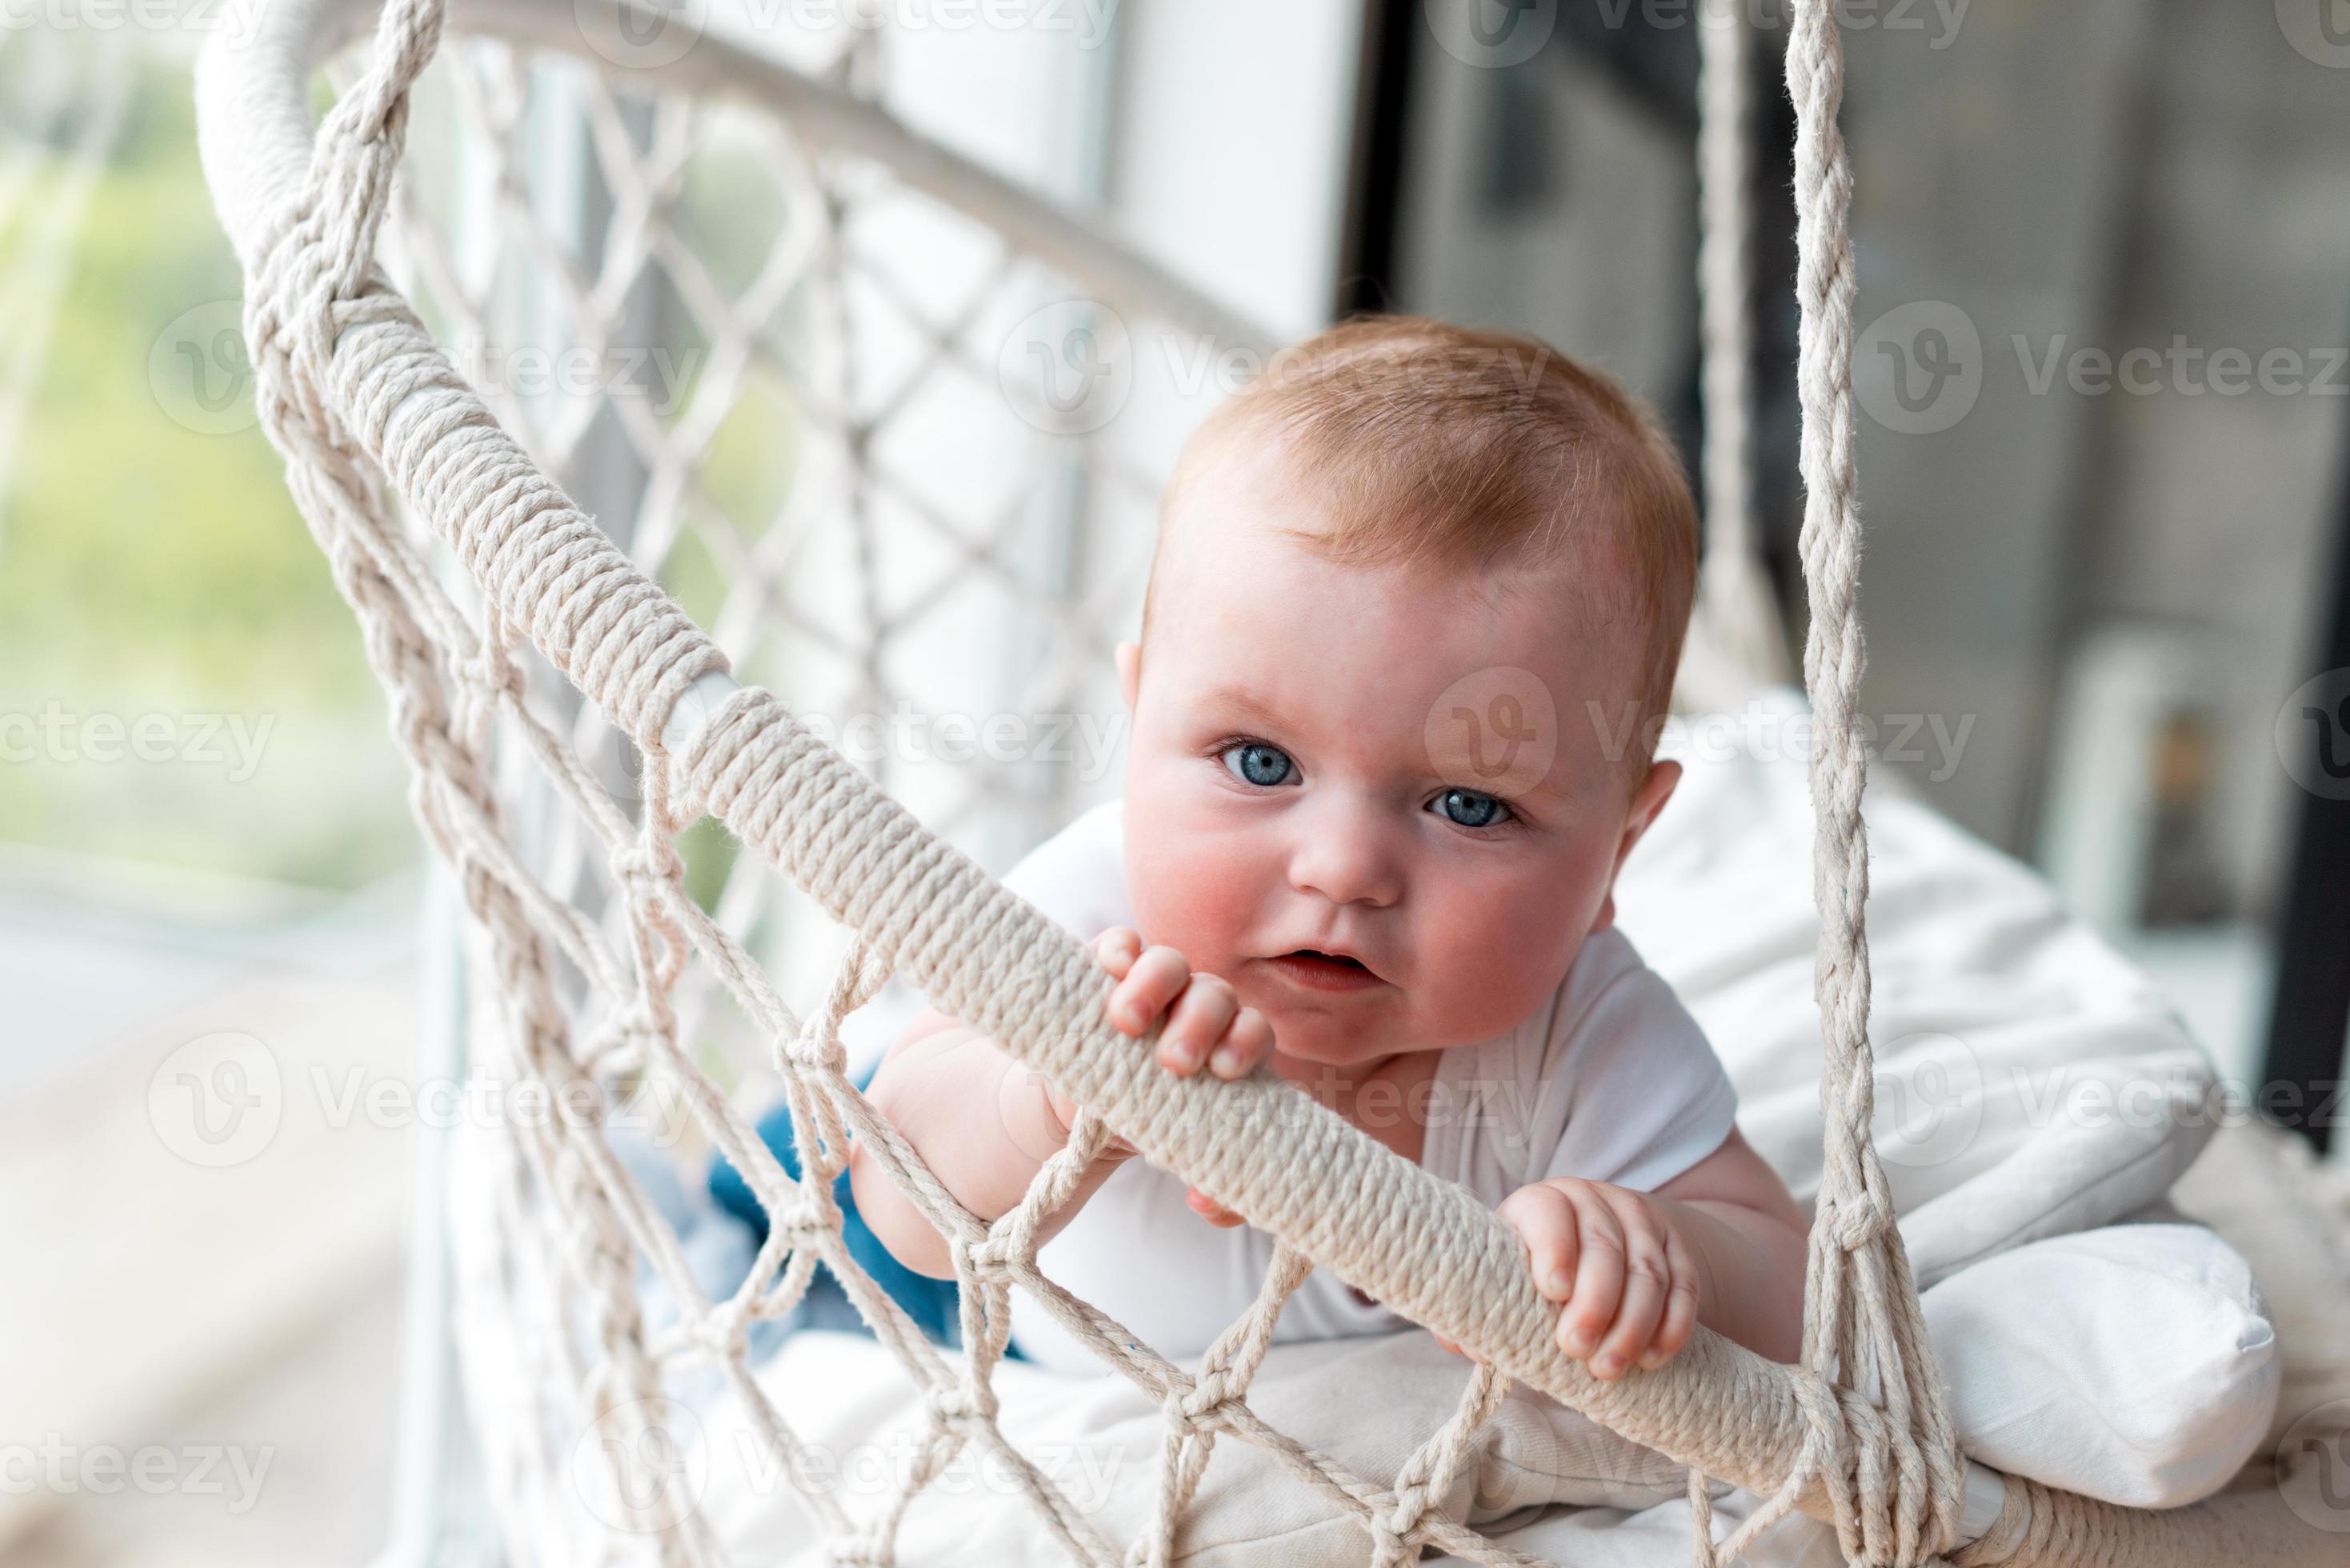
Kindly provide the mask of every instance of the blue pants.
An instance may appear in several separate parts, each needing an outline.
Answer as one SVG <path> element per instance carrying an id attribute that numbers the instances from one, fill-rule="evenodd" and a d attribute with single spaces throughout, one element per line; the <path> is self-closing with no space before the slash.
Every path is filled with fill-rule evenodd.
<path id="1" fill-rule="evenodd" d="M 843 1232 L 849 1255 L 931 1340 L 952 1348 L 960 1341 L 959 1290 L 955 1281 L 932 1279 L 908 1269 L 892 1256 L 857 1210 L 847 1173 L 844 1169 L 832 1189 L 843 1215 Z M 817 1327 L 870 1334 L 828 1266 L 820 1264 L 804 1305 L 786 1327 Z M 764 1245 L 770 1230 L 767 1214 L 742 1173 L 722 1157 L 713 1162 L 707 1185 L 715 1205 L 750 1228 L 758 1245 Z M 756 1130 L 795 1180 L 803 1177 L 787 1107 L 779 1106 L 760 1121 Z M 870 1068 L 854 1081 L 861 1090 L 873 1075 Z"/>

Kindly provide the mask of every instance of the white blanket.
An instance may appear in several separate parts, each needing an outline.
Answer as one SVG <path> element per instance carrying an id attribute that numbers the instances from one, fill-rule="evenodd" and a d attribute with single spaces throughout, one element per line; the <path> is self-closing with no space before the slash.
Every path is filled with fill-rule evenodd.
<path id="1" fill-rule="evenodd" d="M 2209 1232 L 2186 1225 L 2116 1225 L 2156 1205 L 2203 1147 L 2210 1129 L 2211 1070 L 2163 997 L 2087 930 L 2067 920 L 2033 875 L 1881 785 L 1869 799 L 1879 1139 L 1970 1451 L 1998 1466 L 2131 1504 L 2180 1502 L 2211 1490 L 2241 1464 L 2270 1423 L 2277 1374 L 2259 1303 L 2241 1262 Z M 1800 759 L 1705 756 L 1700 731 L 1681 791 L 1628 866 L 1617 898 L 1622 925 L 1705 1025 L 1741 1091 L 1741 1127 L 1805 1201 L 1817 1190 L 1820 1139 L 1807 797 Z M 1520 1551 L 1580 1564 L 1650 1568 L 1689 1561 L 1688 1516 L 1676 1468 L 1523 1391 L 1512 1396 L 1446 1505 Z M 1266 1419 L 1380 1484 L 1454 1407 L 1465 1371 L 1424 1334 L 1276 1350 L 1250 1396 Z M 1059 1380 L 1015 1365 L 1002 1370 L 1003 1428 L 1043 1462 L 1106 1537 L 1121 1545 L 1147 1526 L 1156 1499 L 1163 1419 L 1122 1379 Z M 800 1335 L 760 1377 L 801 1437 L 831 1457 L 837 1497 L 854 1518 L 870 1517 L 923 1417 L 920 1404 L 878 1345 L 845 1337 Z M 1261 1452 L 1221 1441 L 1184 1535 L 1186 1562 L 1357 1563 L 1368 1544 L 1361 1525 Z M 708 1467 L 702 1516 L 743 1560 L 822 1561 L 810 1517 L 730 1403 L 703 1415 Z M 949 1494 L 917 1501 L 899 1534 L 901 1562 L 1061 1561 L 1024 1500 L 967 1456 Z M 1834 1562 L 1830 1532 L 1795 1520 L 1750 1558 L 1760 1568 Z M 1746 727 L 1784 735 L 1800 705 L 1783 693 Z M 1752 1501 L 1731 1496 L 1721 1511 L 1733 1521 Z"/>

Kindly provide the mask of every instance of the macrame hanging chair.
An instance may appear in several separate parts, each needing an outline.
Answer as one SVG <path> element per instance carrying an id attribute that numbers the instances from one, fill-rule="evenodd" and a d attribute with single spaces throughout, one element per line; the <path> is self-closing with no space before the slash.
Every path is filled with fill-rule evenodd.
<path id="1" fill-rule="evenodd" d="M 626 552 L 549 477 L 594 445 L 588 429 L 476 395 L 379 261 L 379 243 L 449 327 L 482 305 L 413 222 L 390 232 L 412 86 L 442 43 L 443 0 L 275 0 L 249 43 L 209 51 L 198 79 L 205 167 L 248 279 L 246 321 L 262 418 L 383 682 L 421 827 L 452 872 L 467 917 L 473 1072 L 585 1109 L 511 1126 L 474 1148 L 454 1202 L 468 1390 L 509 1555 L 515 1562 L 723 1561 L 702 1519 L 661 1516 L 629 1471 L 659 1459 L 664 1403 L 680 1367 L 715 1371 L 781 1455 L 800 1440 L 750 1374 L 752 1329 L 793 1309 L 823 1262 L 929 1402 L 923 1451 L 900 1493 L 873 1517 L 812 1497 L 837 1562 L 888 1562 L 907 1504 L 966 1448 L 999 1459 L 1051 1536 L 1078 1562 L 1169 1561 L 1211 1447 L 1222 1438 L 1260 1447 L 1365 1524 L 1378 1562 L 1409 1562 L 1430 1547 L 1483 1561 L 1523 1561 L 1430 1505 L 1514 1379 L 1689 1467 L 1698 1561 L 1723 1564 L 1794 1510 L 1831 1522 L 1855 1564 L 2275 1565 L 2339 1562 L 2338 1543 L 2239 1497 L 2157 1515 L 1996 1476 L 1960 1453 L 1871 1134 L 1872 1085 L 1853 425 L 1851 177 L 1837 123 L 1843 58 L 1830 0 L 1795 0 L 1785 59 L 1796 115 L 1806 685 L 1812 705 L 1825 1159 L 1811 1245 L 1803 1365 L 1777 1366 L 1705 1332 L 1665 1367 L 1604 1384 L 1559 1352 L 1513 1234 L 1481 1204 L 1274 1080 L 1176 1079 L 1102 1020 L 1107 981 L 1083 948 L 947 844 L 763 688 L 736 684 L 726 653 L 660 585 L 717 421 L 628 414 L 621 432 L 650 472 Z M 599 261 L 549 249 L 538 264 L 584 333 L 601 334 L 650 265 L 665 272 L 709 339 L 699 397 L 764 361 L 784 302 L 803 297 L 836 340 L 811 348 L 802 412 L 846 454 L 836 493 L 863 550 L 885 502 L 920 513 L 967 576 L 1003 572 L 991 539 L 928 513 L 877 451 L 889 419 L 838 353 L 853 212 L 888 191 L 939 204 L 1107 310 L 1230 348 L 1263 336 L 1067 215 L 913 134 L 858 92 L 858 59 L 805 76 L 709 36 L 671 58 L 578 78 L 613 208 Z M 1281 1240 L 1259 1306 L 1190 1369 L 1165 1359 L 1038 1270 L 1037 1232 L 1112 1130 Z M 1022 1203 L 991 1224 L 964 1211 L 850 1083 L 838 1026 L 896 975 L 1090 1107 Z M 1282 1300 L 1318 1263 L 1478 1359 L 1457 1410 L 1391 1479 L 1360 1476 L 1273 1430 L 1246 1397 Z M 1744 28 L 1707 26 L 1703 68 L 1708 541 L 1691 670 L 1720 692 L 1773 675 L 1782 645 L 1749 524 L 1742 262 Z M 1021 1290 L 1168 1411 L 1159 1509 L 1142 1539 L 1114 1544 L 995 1426 L 1011 1291 Z M 773 1224 L 742 1288 L 712 1300 L 604 1125 L 628 1084 L 672 1085 L 702 1140 L 743 1173 Z M 695 105 L 755 110 L 810 213 L 730 296 L 681 245 L 671 218 Z M 948 1239 L 961 1291 L 962 1351 L 941 1352 L 847 1253 L 831 1190 L 854 1137 Z M 758 903 L 691 897 L 676 840 L 706 814 L 850 933 L 819 1008 L 797 1017 L 754 951 Z M 518 60 L 580 55 L 582 37 L 651 37 L 662 22 L 620 0 L 477 0 L 458 19 L 491 52 L 460 72 L 459 99 L 499 148 L 522 142 Z M 728 1097 L 728 1069 L 699 1050 L 697 975 L 715 981 L 768 1046 L 806 1168 L 786 1172 Z M 373 21 L 365 67 L 314 124 L 312 77 Z M 586 1507 L 563 1480 L 588 1429 L 622 1514 Z M 583 753 L 597 724 L 616 727 L 641 760 L 634 785 L 604 780 Z M 1704 1477 L 1722 1478 L 1766 1501 L 1718 1543 Z M 765 584 L 784 570 L 764 543 L 735 539 L 729 566 Z M 1997 1496 L 1999 1524 L 1962 1542 L 1960 1511 L 1970 1486 Z M 553 798 L 577 826 L 534 845 L 527 805 Z M 570 709 L 534 686 L 533 649 L 586 699 Z M 925 364 L 956 357 L 955 325 L 929 324 Z M 517 202 L 508 169 L 482 180 L 492 204 Z"/>

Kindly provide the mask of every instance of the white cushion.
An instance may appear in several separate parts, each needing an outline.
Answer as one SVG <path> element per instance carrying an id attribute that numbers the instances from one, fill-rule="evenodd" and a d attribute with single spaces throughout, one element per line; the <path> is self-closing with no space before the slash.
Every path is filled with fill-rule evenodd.
<path id="1" fill-rule="evenodd" d="M 1927 1293 L 1924 1302 L 1966 1451 L 2000 1469 L 2119 1504 L 2178 1506 L 2215 1492 L 2259 1447 L 2277 1402 L 2279 1366 L 2273 1337 L 2244 1262 L 2207 1229 L 2150 1222 L 2036 1241 L 1972 1265 Z M 1251 1388 L 1250 1406 L 1274 1427 L 1381 1485 L 1452 1411 L 1469 1377 L 1466 1365 L 1418 1332 L 1375 1339 L 1276 1346 Z M 1556 1503 L 1664 1513 L 1668 1540 L 1684 1482 L 1678 1467 L 1545 1399 L 1517 1389 L 1485 1432 L 1476 1458 L 1443 1500 L 1448 1513 L 1513 1534 L 1513 1545 L 1547 1556 L 1550 1539 L 1586 1541 L 1589 1517 L 1569 1526 L 1531 1511 Z M 1071 1380 L 1011 1363 L 997 1374 L 1002 1428 L 1113 1544 L 1145 1533 L 1154 1514 L 1164 1416 L 1122 1376 Z M 890 1355 L 867 1339 L 813 1332 L 796 1336 L 756 1376 L 823 1461 L 812 1473 L 855 1517 L 870 1518 L 923 1427 L 922 1407 Z M 1284 1563 L 1357 1563 L 1366 1543 L 1360 1526 L 1263 1451 L 1224 1438 L 1188 1518 L 1187 1552 L 1203 1563 L 1279 1542 Z M 761 1556 L 811 1541 L 816 1521 L 764 1454 L 739 1407 L 723 1400 L 701 1418 L 710 1480 L 702 1515 L 730 1542 Z M 900 1542 L 907 1560 L 1022 1561 L 1039 1542 L 1039 1521 L 994 1461 L 965 1454 L 937 1494 L 914 1505 Z"/>
<path id="2" fill-rule="evenodd" d="M 1274 1427 L 1378 1486 L 1389 1486 L 1411 1452 L 1451 1417 L 1471 1378 L 1470 1364 L 1417 1331 L 1373 1338 L 1276 1345 L 1250 1387 L 1249 1406 Z M 1073 1379 L 1011 1362 L 996 1373 L 1000 1428 L 1115 1547 L 1146 1534 L 1155 1515 L 1166 1417 L 1155 1403 L 1121 1376 Z M 871 1521 L 925 1428 L 924 1407 L 889 1352 L 863 1337 L 813 1332 L 795 1335 L 755 1376 L 821 1462 L 807 1471 L 858 1521 Z M 1639 1511 L 1685 1495 L 1680 1468 L 1545 1398 L 1514 1389 L 1441 1504 L 1450 1516 L 1500 1528 L 1561 1501 Z M 1264 1451 L 1229 1437 L 1220 1438 L 1184 1527 L 1185 1562 L 1251 1562 L 1277 1541 L 1282 1563 L 1360 1564 L 1368 1541 L 1361 1524 Z M 683 1437 L 708 1484 L 698 1511 L 729 1545 L 731 1561 L 826 1562 L 817 1522 L 759 1443 L 741 1407 L 730 1398 L 715 1403 Z M 899 1561 L 1005 1563 L 1064 1560 L 1000 1460 L 966 1452 L 909 1512 L 899 1541 Z"/>
<path id="3" fill-rule="evenodd" d="M 2037 1241 L 1971 1265 L 1927 1293 L 1924 1303 L 1966 1452 L 2002 1470 L 2116 1503 L 2177 1507 L 2217 1491 L 2259 1447 L 2276 1405 L 2280 1368 L 2272 1333 L 2243 1260 L 2200 1226 L 2148 1222 Z M 1269 1424 L 1380 1485 L 1451 1414 L 1469 1378 L 1467 1365 L 1417 1332 L 1370 1339 L 1275 1346 L 1248 1398 Z M 1545 1398 L 1515 1389 L 1445 1500 L 1446 1511 L 1481 1526 L 1545 1531 L 1526 1511 L 1564 1503 L 1630 1511 L 1679 1507 L 1684 1483 L 1679 1468 Z M 1122 1376 L 1066 1379 L 1014 1362 L 997 1373 L 1002 1428 L 1113 1544 L 1146 1532 L 1154 1515 L 1164 1415 Z M 756 1376 L 803 1438 L 828 1458 L 821 1476 L 855 1516 L 870 1517 L 881 1501 L 877 1480 L 923 1429 L 923 1407 L 889 1352 L 863 1338 L 811 1332 L 795 1336 Z M 1357 1563 L 1365 1545 L 1361 1528 L 1262 1450 L 1225 1438 L 1190 1513 L 1186 1542 L 1203 1560 L 1279 1541 L 1285 1563 Z M 966 1454 L 939 1496 L 916 1504 L 901 1543 L 906 1560 L 1016 1561 L 1042 1527 L 997 1465 Z M 712 1483 L 704 1514 L 726 1540 L 761 1553 L 809 1539 L 815 1521 L 763 1456 L 740 1407 L 723 1401 L 703 1415 Z"/>
<path id="4" fill-rule="evenodd" d="M 2061 1109 L 2084 1078 L 2151 1080 L 2163 1098 L 2209 1084 L 2210 1070 L 2166 996 L 2087 928 L 2069 919 L 2041 878 L 1905 795 L 1895 774 L 1877 769 L 1865 803 L 1871 846 L 1869 935 L 1875 978 L 1871 1033 L 1878 1070 L 1876 1134 L 1898 1210 L 1906 1216 L 2004 1161 L 2069 1117 Z M 1627 861 L 1616 895 L 1619 923 L 1653 968 L 1673 985 L 1714 1043 L 1741 1096 L 1740 1127 L 1804 1201 L 1816 1194 L 1821 1159 L 1820 1049 L 1813 964 L 1817 923 L 1811 882 L 1811 813 L 1804 760 L 1785 749 L 1805 734 L 1800 697 L 1769 693 L 1725 731 L 1698 728 L 1678 735 L 1686 774 L 1673 798 Z M 2070 1218 L 2075 1227 L 2109 1222 L 2143 1203 L 2117 1191 L 2112 1206 Z M 2076 1119 L 2119 1127 L 2138 1118 L 2135 1100 Z M 2209 1127 L 2168 1123 L 2190 1156 Z M 1721 755 L 1714 742 L 1732 739 L 1744 750 Z"/>
<path id="5" fill-rule="evenodd" d="M 2281 1373 L 2274 1332 L 2245 1261 L 2210 1231 L 2193 1224 L 2122 1225 L 2034 1242 L 1973 1264 L 1925 1293 L 1924 1305 L 1966 1452 L 1998 1469 L 2124 1506 L 2166 1509 L 2196 1501 L 2219 1490 L 2258 1449 L 2276 1408 Z"/>

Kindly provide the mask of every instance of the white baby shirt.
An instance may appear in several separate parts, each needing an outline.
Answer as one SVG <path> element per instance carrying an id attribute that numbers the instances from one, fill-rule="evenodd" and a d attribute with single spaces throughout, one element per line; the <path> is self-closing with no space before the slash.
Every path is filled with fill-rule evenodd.
<path id="1" fill-rule="evenodd" d="M 1558 990 L 1534 1015 L 1503 1036 L 1439 1055 L 1421 1163 L 1494 1208 L 1518 1188 L 1555 1177 L 1577 1177 L 1651 1191 L 1719 1150 L 1734 1126 L 1736 1094 L 1699 1026 L 1620 932 L 1611 929 L 1588 938 Z M 1252 1226 L 1216 1229 L 1188 1209 L 1185 1182 L 1139 1158 L 1123 1164 L 1038 1255 L 1044 1272 L 1174 1360 L 1195 1356 L 1254 1302 L 1273 1255 L 1274 1238 Z M 1003 881 L 1079 940 L 1132 922 L 1123 874 L 1121 804 L 1094 808 L 1028 855 Z M 1368 1303 L 1326 1270 L 1315 1270 L 1282 1310 L 1276 1341 L 1382 1334 L 1409 1325 L 1383 1304 Z M 1014 1292 L 1013 1339 L 1022 1352 L 1050 1369 L 1083 1375 L 1103 1366 L 1024 1292 Z"/>

